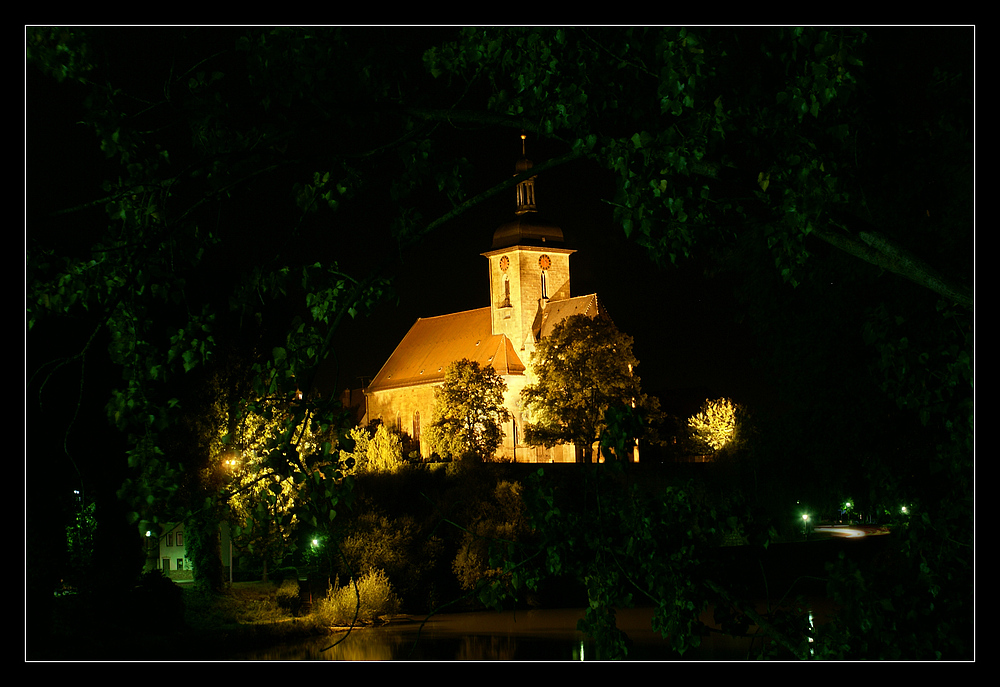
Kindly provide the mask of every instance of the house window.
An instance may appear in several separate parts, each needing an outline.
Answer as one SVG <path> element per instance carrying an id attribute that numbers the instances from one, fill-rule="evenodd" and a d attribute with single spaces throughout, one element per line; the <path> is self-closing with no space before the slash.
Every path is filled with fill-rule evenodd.
<path id="1" fill-rule="evenodd" d="M 168 533 L 167 535 L 166 533 L 166 546 L 168 547 L 172 547 L 173 545 L 173 535 L 172 533 Z"/>
<path id="2" fill-rule="evenodd" d="M 170 559 L 168 558 L 163 558 L 162 561 L 162 570 L 165 571 L 169 571 L 170 569 Z"/>
<path id="3" fill-rule="evenodd" d="M 183 533 L 179 532 L 176 535 L 176 545 L 179 546 L 183 546 Z"/>
<path id="4" fill-rule="evenodd" d="M 176 567 L 177 570 L 183 570 L 184 568 L 184 559 L 182 558 L 177 558 Z"/>

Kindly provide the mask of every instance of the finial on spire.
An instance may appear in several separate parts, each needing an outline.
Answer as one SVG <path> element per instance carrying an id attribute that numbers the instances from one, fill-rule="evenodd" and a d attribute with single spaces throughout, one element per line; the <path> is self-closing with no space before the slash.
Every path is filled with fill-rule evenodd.
<path id="1" fill-rule="evenodd" d="M 534 185 L 535 177 L 533 176 L 520 182 L 517 187 L 516 192 L 516 214 L 520 215 L 529 212 L 536 212 Z M 521 137 L 522 143 L 522 159 L 518 161 L 515 167 L 515 175 L 526 171 L 532 167 L 531 161 L 527 159 L 525 146 L 526 134 L 522 129 Z"/>

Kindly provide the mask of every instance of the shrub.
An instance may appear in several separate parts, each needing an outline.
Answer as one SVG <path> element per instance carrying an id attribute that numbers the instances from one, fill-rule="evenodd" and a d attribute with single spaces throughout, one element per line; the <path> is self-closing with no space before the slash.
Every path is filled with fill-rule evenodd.
<path id="1" fill-rule="evenodd" d="M 329 626 L 351 625 L 357 611 L 357 623 L 370 623 L 382 616 L 398 613 L 399 601 L 384 571 L 378 570 L 363 575 L 358 581 L 356 591 L 353 582 L 342 587 L 330 590 L 327 595 L 317 606 L 315 614 L 320 623 Z M 357 605 L 360 596 L 360 609 Z"/>
<path id="2" fill-rule="evenodd" d="M 141 576 L 132 593 L 132 606 L 138 619 L 150 629 L 156 632 L 174 631 L 184 625 L 184 603 L 182 593 L 179 587 L 159 570 L 150 570 Z"/>
<path id="3" fill-rule="evenodd" d="M 452 564 L 452 568 L 462 589 L 473 590 L 481 582 L 508 578 L 501 570 L 490 567 L 491 546 L 498 542 L 516 542 L 527 536 L 529 531 L 519 482 L 502 480 L 496 484 L 491 493 L 474 502 L 466 516 L 471 523 L 463 534 L 459 550 Z"/>
<path id="4" fill-rule="evenodd" d="M 297 579 L 288 578 L 283 581 L 279 587 L 276 595 L 276 599 L 279 606 L 289 610 L 294 614 L 298 611 L 300 604 L 300 596 L 299 583 Z"/>

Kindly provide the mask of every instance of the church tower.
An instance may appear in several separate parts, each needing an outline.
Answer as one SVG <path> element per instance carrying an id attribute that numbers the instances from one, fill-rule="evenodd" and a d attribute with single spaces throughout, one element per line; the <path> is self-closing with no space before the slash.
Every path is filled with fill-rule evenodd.
<path id="1" fill-rule="evenodd" d="M 516 188 L 515 219 L 498 227 L 494 234 L 491 250 L 483 254 L 489 262 L 492 331 L 494 335 L 503 334 L 513 343 L 515 351 L 526 360 L 533 349 L 544 310 L 550 301 L 570 299 L 569 257 L 574 251 L 566 248 L 561 228 L 542 219 L 538 214 L 535 188 L 536 176 L 521 181 Z M 524 141 L 526 137 L 522 134 L 522 158 L 516 163 L 515 176 L 527 171 L 533 166 L 525 156 Z"/>

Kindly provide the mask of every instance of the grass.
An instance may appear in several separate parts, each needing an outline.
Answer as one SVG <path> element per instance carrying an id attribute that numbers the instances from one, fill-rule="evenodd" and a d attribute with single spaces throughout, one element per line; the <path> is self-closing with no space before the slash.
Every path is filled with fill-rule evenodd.
<path id="1" fill-rule="evenodd" d="M 235 584 L 220 595 L 209 595 L 201 593 L 192 585 L 184 585 L 185 622 L 193 629 L 211 629 L 234 625 L 255 625 L 284 622 L 292 619 L 291 613 L 279 606 L 276 599 L 278 584 L 271 582 L 244 582 Z"/>

